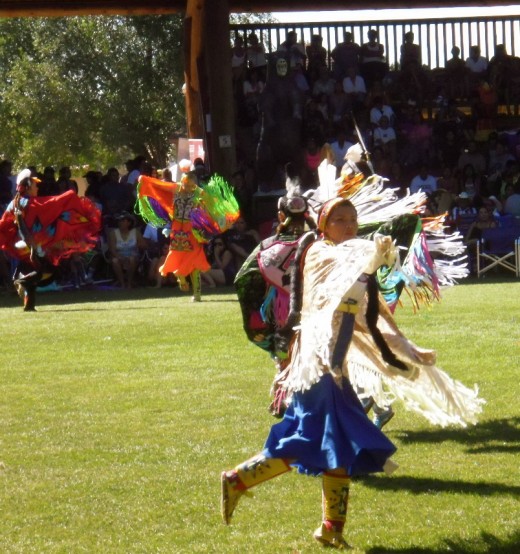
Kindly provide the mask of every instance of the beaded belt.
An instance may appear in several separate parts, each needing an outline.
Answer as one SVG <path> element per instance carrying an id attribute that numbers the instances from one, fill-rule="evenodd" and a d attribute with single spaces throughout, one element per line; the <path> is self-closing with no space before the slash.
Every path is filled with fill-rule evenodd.
<path id="1" fill-rule="evenodd" d="M 357 304 L 354 304 L 346 302 L 341 302 L 335 310 L 340 311 L 346 313 L 357 314 L 359 308 Z"/>

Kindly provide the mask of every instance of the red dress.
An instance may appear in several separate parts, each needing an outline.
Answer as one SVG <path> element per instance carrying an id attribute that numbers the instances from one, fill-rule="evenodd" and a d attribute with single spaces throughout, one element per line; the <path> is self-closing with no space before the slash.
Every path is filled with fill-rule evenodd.
<path id="1" fill-rule="evenodd" d="M 21 206 L 23 220 L 34 244 L 42 249 L 47 260 L 53 265 L 57 265 L 61 259 L 69 257 L 75 253 L 87 252 L 95 246 L 101 227 L 101 215 L 99 210 L 89 199 L 79 196 L 72 190 L 59 195 L 47 197 L 23 197 Z M 15 217 L 12 203 L 4 213 L 0 221 L 0 249 L 11 257 L 21 260 L 28 260 L 30 255 L 29 247 L 18 248 L 14 245 L 22 238 Z"/>

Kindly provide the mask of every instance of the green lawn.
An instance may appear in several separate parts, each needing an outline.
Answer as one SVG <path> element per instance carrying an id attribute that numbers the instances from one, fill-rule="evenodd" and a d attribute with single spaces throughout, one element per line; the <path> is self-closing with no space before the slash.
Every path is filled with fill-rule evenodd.
<path id="1" fill-rule="evenodd" d="M 257 488 L 253 498 L 242 499 L 229 528 L 220 519 L 220 473 L 259 451 L 274 419 L 268 414 L 269 390 L 274 368 L 267 355 L 247 341 L 241 327 L 240 312 L 232 288 L 205 295 L 203 303 L 193 304 L 174 289 L 144 289 L 132 291 L 87 291 L 40 294 L 38 313 L 23 313 L 16 296 L 0 296 L 0 422 L 0 553 L 308 553 L 324 551 L 310 536 L 321 518 L 320 480 L 290 473 Z M 444 301 L 415 315 L 406 307 L 396 314 L 401 327 L 417 344 L 438 349 L 438 364 L 467 385 L 477 383 L 487 403 L 480 424 L 469 429 L 435 428 L 397 404 L 397 415 L 384 430 L 399 448 L 395 458 L 401 467 L 392 477 L 376 476 L 353 482 L 345 536 L 357 552 L 398 554 L 461 552 L 499 554 L 520 552 L 520 410 L 518 406 L 520 371 L 520 281 L 511 279 L 499 283 L 491 279 L 466 283 L 444 291 Z"/>

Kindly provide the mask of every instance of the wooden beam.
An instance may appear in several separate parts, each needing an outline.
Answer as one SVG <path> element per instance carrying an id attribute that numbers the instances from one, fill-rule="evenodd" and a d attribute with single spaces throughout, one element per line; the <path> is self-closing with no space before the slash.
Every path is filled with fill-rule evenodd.
<path id="1" fill-rule="evenodd" d="M 118 15 L 153 15 L 178 13 L 184 11 L 186 0 L 152 0 L 148 1 L 140 0 L 48 0 L 0 0 L 0 17 L 55 17 L 59 16 Z"/>
<path id="2" fill-rule="evenodd" d="M 187 0 L 0 0 L 0 17 L 32 17 L 98 15 L 147 15 L 180 13 L 186 10 Z M 327 11 L 370 9 L 381 9 L 389 7 L 389 2 L 385 0 L 321 0 L 317 5 L 316 0 L 228 0 L 227 4 L 231 13 L 248 13 L 253 12 L 264 13 L 284 11 L 307 11 L 311 12 L 317 9 Z M 402 0 L 397 7 L 402 8 L 435 8 L 458 7 L 462 4 L 467 4 L 467 7 L 484 7 L 507 6 L 512 4 L 512 0 L 473 0 L 466 3 L 459 0 Z"/>

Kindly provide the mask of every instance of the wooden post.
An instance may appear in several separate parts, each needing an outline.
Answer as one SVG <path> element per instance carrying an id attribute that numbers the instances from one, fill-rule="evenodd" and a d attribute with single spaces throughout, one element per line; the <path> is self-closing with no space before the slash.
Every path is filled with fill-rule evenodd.
<path id="1" fill-rule="evenodd" d="M 202 38 L 203 46 L 203 58 L 206 78 L 203 87 L 207 93 L 207 103 L 210 111 L 205 112 L 206 140 L 211 171 L 217 173 L 229 179 L 236 168 L 236 147 L 234 106 L 231 65 L 231 51 L 229 31 L 229 0 L 199 0 L 204 7 L 203 27 L 204 31 Z"/>
<path id="2" fill-rule="evenodd" d="M 203 119 L 200 96 L 200 85 L 198 75 L 198 67 L 202 49 L 202 37 L 203 31 L 202 27 L 203 11 L 200 0 L 187 0 L 186 14 L 184 22 L 184 64 L 185 86 L 185 95 L 188 138 L 202 138 L 204 134 Z"/>

